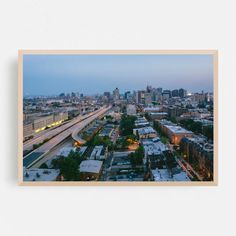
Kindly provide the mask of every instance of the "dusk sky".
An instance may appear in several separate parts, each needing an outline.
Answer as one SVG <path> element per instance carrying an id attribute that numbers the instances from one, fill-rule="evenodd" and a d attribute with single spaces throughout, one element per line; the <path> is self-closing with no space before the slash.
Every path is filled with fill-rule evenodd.
<path id="1" fill-rule="evenodd" d="M 24 81 L 24 95 L 55 95 L 64 92 L 77 92 L 87 94 L 93 94 L 102 93 L 106 91 L 112 92 L 117 86 L 121 92 L 145 89 L 147 85 L 169 89 L 184 88 L 190 92 L 213 91 L 213 55 L 24 55 L 23 61 Z"/>

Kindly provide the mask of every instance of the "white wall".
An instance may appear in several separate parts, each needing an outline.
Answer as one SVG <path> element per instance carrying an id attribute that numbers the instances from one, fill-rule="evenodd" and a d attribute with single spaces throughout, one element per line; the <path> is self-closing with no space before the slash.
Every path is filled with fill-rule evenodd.
<path id="1" fill-rule="evenodd" d="M 236 156 L 233 150 L 236 138 L 232 136 L 235 132 L 235 104 L 236 66 L 235 1 L 212 1 L 204 0 L 192 1 L 186 0 L 144 1 L 110 0 L 88 1 L 69 0 L 65 1 L 55 0 L 0 0 L 0 60 L 1 132 L 0 183 L 0 234 L 5 236 L 12 235 L 22 236 L 37 235 L 141 235 L 235 235 L 235 178 Z M 219 187 L 213 187 L 111 187 L 17 187 L 17 153 L 16 149 L 17 109 L 17 49 L 219 49 L 219 84 L 220 88 L 219 123 Z"/>

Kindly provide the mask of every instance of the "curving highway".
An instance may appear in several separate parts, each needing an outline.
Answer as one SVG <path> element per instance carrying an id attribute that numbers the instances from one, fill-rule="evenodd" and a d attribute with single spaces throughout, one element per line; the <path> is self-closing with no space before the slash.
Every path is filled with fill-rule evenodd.
<path id="1" fill-rule="evenodd" d="M 43 144 L 43 145 L 36 149 L 32 152 L 24 157 L 23 161 L 23 165 L 26 167 L 33 167 L 33 165 L 41 159 L 49 152 L 60 143 L 71 135 L 75 129 L 77 132 L 81 131 L 84 127 L 96 119 L 100 116 L 106 113 L 111 107 L 111 106 L 108 107 L 103 107 L 92 114 L 88 115 L 87 118 L 83 117 L 84 118 L 79 121 L 75 122 L 76 124 L 68 126 L 70 127 L 66 129 L 60 133 L 56 135 L 47 142 Z"/>
<path id="2" fill-rule="evenodd" d="M 33 145 L 36 144 L 42 143 L 45 139 L 50 139 L 55 136 L 62 132 L 71 127 L 77 123 L 99 112 L 99 110 L 97 110 L 95 111 L 90 113 L 86 115 L 82 116 L 81 115 L 66 123 L 60 126 L 55 128 L 56 127 L 46 130 L 45 130 L 35 135 L 34 138 L 31 139 L 27 141 L 23 144 L 23 151 L 30 150 L 34 149 L 33 148 Z"/>

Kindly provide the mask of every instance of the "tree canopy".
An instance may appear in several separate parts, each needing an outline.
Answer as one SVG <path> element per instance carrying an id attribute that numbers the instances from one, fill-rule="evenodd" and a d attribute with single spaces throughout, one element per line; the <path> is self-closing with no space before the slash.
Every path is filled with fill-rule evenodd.
<path id="1" fill-rule="evenodd" d="M 134 167 L 138 165 L 142 165 L 143 163 L 144 154 L 144 150 L 143 146 L 140 146 L 136 151 L 129 154 L 130 162 L 131 160 L 131 165 Z"/>
<path id="2" fill-rule="evenodd" d="M 125 136 L 133 134 L 133 130 L 135 127 L 135 120 L 137 119 L 136 116 L 132 116 L 123 114 L 121 118 L 120 125 L 120 129 L 121 135 Z"/>
<path id="3" fill-rule="evenodd" d="M 68 181 L 74 181 L 79 180 L 79 166 L 83 159 L 82 158 L 78 152 L 71 151 L 69 155 L 66 157 L 61 157 L 52 161 L 53 167 L 56 168 L 60 169 L 60 172 L 67 182 Z"/>

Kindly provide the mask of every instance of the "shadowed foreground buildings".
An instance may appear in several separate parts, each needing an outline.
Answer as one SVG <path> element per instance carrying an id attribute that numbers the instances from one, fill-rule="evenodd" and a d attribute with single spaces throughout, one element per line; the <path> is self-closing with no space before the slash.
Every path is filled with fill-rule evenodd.
<path id="1" fill-rule="evenodd" d="M 182 157 L 191 165 L 192 165 L 197 172 L 203 176 L 204 180 L 209 180 L 213 179 L 213 153 L 214 155 L 213 148 L 213 144 L 209 143 L 206 142 L 205 138 L 199 136 L 196 136 L 192 137 L 185 137 L 181 140 L 180 145 L 180 149 L 182 153 Z"/>

